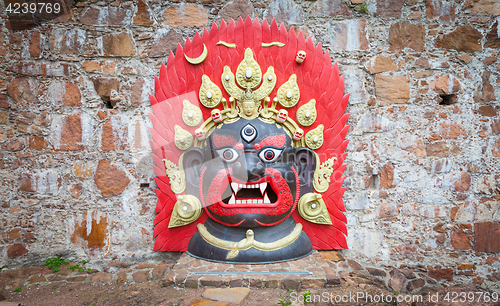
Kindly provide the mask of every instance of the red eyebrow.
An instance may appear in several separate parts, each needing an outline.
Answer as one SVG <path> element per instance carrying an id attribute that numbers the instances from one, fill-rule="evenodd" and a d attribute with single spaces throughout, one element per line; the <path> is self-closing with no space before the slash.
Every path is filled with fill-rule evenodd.
<path id="1" fill-rule="evenodd" d="M 263 148 L 263 147 L 268 146 L 282 147 L 284 146 L 286 142 L 286 138 L 285 134 L 281 134 L 283 135 L 279 135 L 271 136 L 267 137 L 260 142 L 260 143 L 255 145 L 257 150 L 258 149 Z M 256 147 L 258 146 L 259 148 Z"/>
<path id="2" fill-rule="evenodd" d="M 230 136 L 220 135 L 214 134 L 212 140 L 213 138 L 213 144 L 217 147 L 222 147 L 231 146 L 235 147 L 238 143 L 238 141 Z"/>

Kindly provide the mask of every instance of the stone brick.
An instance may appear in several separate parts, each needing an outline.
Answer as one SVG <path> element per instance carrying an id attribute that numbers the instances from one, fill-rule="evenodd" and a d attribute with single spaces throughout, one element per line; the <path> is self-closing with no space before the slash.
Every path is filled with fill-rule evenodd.
<path id="1" fill-rule="evenodd" d="M 156 34 L 152 45 L 148 55 L 151 57 L 156 57 L 169 55 L 170 51 L 174 52 L 179 44 L 183 44 L 184 40 L 182 36 L 172 29 L 168 31 L 163 29 L 159 29 Z"/>
<path id="2" fill-rule="evenodd" d="M 127 147 L 128 129 L 128 120 L 126 120 L 126 117 L 118 116 L 113 116 L 104 123 L 102 130 L 101 137 L 101 150 L 105 151 L 122 150 Z"/>
<path id="3" fill-rule="evenodd" d="M 200 283 L 202 286 L 213 287 L 221 287 L 223 284 L 222 280 L 222 276 L 218 275 L 211 275 L 200 278 Z"/>
<path id="4" fill-rule="evenodd" d="M 473 247 L 474 251 L 478 252 L 499 253 L 500 251 L 500 222 L 482 222 L 480 223 L 474 223 L 474 245 Z"/>
<path id="5" fill-rule="evenodd" d="M 75 176 L 81 178 L 88 178 L 92 176 L 93 169 L 92 168 L 88 163 L 81 161 L 76 161 L 74 164 L 73 169 L 72 171 Z"/>
<path id="6" fill-rule="evenodd" d="M 341 261 L 345 261 L 345 259 L 340 252 L 334 251 L 319 251 L 319 253 L 323 259 L 328 260 L 330 260 L 336 262 Z"/>
<path id="7" fill-rule="evenodd" d="M 123 271 L 119 271 L 118 276 L 116 280 L 117 285 L 118 284 L 122 284 L 126 282 L 127 282 L 128 278 L 127 280 L 127 274 L 126 272 L 122 270 Z"/>
<path id="8" fill-rule="evenodd" d="M 382 201 L 379 212 L 379 216 L 380 218 L 384 218 L 393 217 L 399 215 L 399 210 L 396 203 L 390 203 L 390 204 L 384 201 Z"/>
<path id="9" fill-rule="evenodd" d="M 440 21 L 449 24 L 455 20 L 455 16 L 456 4 L 452 3 L 442 0 L 425 0 L 427 9 L 426 13 L 427 19 L 433 19 L 438 17 Z"/>
<path id="10" fill-rule="evenodd" d="M 98 95 L 105 101 L 110 101 L 111 91 L 114 90 L 119 91 L 120 81 L 117 79 L 111 78 L 97 77 L 96 77 L 92 79 L 92 81 L 95 89 Z"/>
<path id="11" fill-rule="evenodd" d="M 452 189 L 456 191 L 465 191 L 469 190 L 471 182 L 471 178 L 469 174 L 466 172 L 462 172 L 459 174 L 454 176 L 453 181 Z"/>
<path id="12" fill-rule="evenodd" d="M 101 8 L 91 5 L 80 18 L 79 20 L 82 24 L 87 25 L 94 26 L 98 25 L 119 26 L 131 23 L 130 22 L 130 14 L 126 14 L 130 11 L 124 8 L 110 6 Z"/>
<path id="13" fill-rule="evenodd" d="M 373 268 L 367 268 L 367 269 L 370 274 L 370 275 L 380 277 L 386 277 L 387 275 L 388 274 L 384 271 L 379 269 Z"/>
<path id="14" fill-rule="evenodd" d="M 2 145 L 2 149 L 8 151 L 14 152 L 23 150 L 25 148 L 24 139 L 18 139 L 16 140 L 12 140 Z"/>
<path id="15" fill-rule="evenodd" d="M 296 275 L 289 275 L 284 278 L 282 283 L 284 289 L 293 290 L 297 290 L 300 288 L 301 280 L 300 276 Z"/>
<path id="16" fill-rule="evenodd" d="M 71 115 L 65 116 L 55 118 L 52 124 L 52 143 L 56 151 L 75 151 L 83 149 L 82 138 L 82 123 L 81 118 L 79 114 L 75 114 Z"/>
<path id="17" fill-rule="evenodd" d="M 460 124 L 451 122 L 450 124 L 442 122 L 441 124 L 440 122 L 440 135 L 445 139 L 456 139 L 460 136 L 462 135 L 466 135 L 466 133 L 464 129 Z"/>
<path id="18" fill-rule="evenodd" d="M 428 275 L 433 278 L 439 281 L 440 280 L 445 280 L 452 281 L 453 279 L 453 270 L 451 269 L 445 268 L 447 269 L 431 269 L 428 271 Z"/>
<path id="19" fill-rule="evenodd" d="M 55 54 L 69 54 L 78 55 L 82 53 L 86 38 L 85 31 L 81 29 L 70 29 L 72 30 L 58 28 L 54 28 L 49 38 L 50 46 L 51 51 Z"/>
<path id="20" fill-rule="evenodd" d="M 402 9 L 403 6 L 405 1 L 401 0 L 378 0 L 377 3 L 377 10 L 374 14 L 374 16 L 379 17 L 394 17 L 399 18 L 401 17 Z"/>
<path id="21" fill-rule="evenodd" d="M 476 265 L 472 264 L 460 264 L 458 268 L 460 270 L 474 270 L 476 269 Z"/>
<path id="22" fill-rule="evenodd" d="M 21 77 L 13 79 L 8 85 L 7 90 L 8 94 L 16 103 L 21 102 L 29 104 L 35 99 L 38 90 L 38 86 L 34 86 L 33 82 L 28 81 L 28 79 Z"/>
<path id="23" fill-rule="evenodd" d="M 101 213 L 97 211 L 88 212 L 86 211 L 76 219 L 74 225 L 74 231 L 70 239 L 72 243 L 83 248 L 87 254 L 94 255 L 101 253 L 102 251 L 106 252 L 109 251 L 109 234 L 108 219 L 105 213 Z M 109 274 L 110 278 L 113 274 Z"/>
<path id="24" fill-rule="evenodd" d="M 166 287 L 170 286 L 174 284 L 174 279 L 175 273 L 174 271 L 170 271 L 161 281 L 160 283 L 162 287 Z"/>
<path id="25" fill-rule="evenodd" d="M 10 108 L 10 104 L 8 100 L 9 100 L 7 95 L 1 94 L 0 95 L 0 108 L 5 109 L 6 109 Z"/>
<path id="26" fill-rule="evenodd" d="M 94 181 L 101 192 L 103 197 L 108 197 L 120 195 L 125 189 L 128 185 L 130 181 L 125 172 L 117 167 L 112 165 L 110 161 L 104 160 L 100 160 L 94 177 Z"/>
<path id="27" fill-rule="evenodd" d="M 81 183 L 77 183 L 75 184 L 71 184 L 68 186 L 68 190 L 73 197 L 75 198 L 79 198 L 81 195 L 83 191 L 83 187 Z"/>
<path id="28" fill-rule="evenodd" d="M 366 37 L 366 20 L 362 19 L 352 19 L 350 20 L 345 20 L 341 21 L 333 20 L 326 24 L 329 35 L 328 39 L 332 50 L 341 51 L 345 51 L 368 50 L 368 41 Z"/>
<path id="29" fill-rule="evenodd" d="M 29 49 L 30 57 L 35 58 L 36 58 L 40 57 L 42 50 L 41 36 L 40 31 L 36 30 L 31 34 L 31 35 L 29 43 Z"/>
<path id="30" fill-rule="evenodd" d="M 165 272 L 168 268 L 168 264 L 164 263 L 161 263 L 154 267 L 154 268 L 152 272 L 152 277 L 155 279 L 162 278 L 165 273 Z"/>
<path id="31" fill-rule="evenodd" d="M 416 279 L 409 281 L 406 287 L 406 290 L 409 292 L 411 292 L 415 290 L 419 289 L 425 285 L 425 280 L 421 278 L 417 278 L 419 279 Z"/>
<path id="32" fill-rule="evenodd" d="M 405 21 L 395 23 L 390 27 L 389 32 L 389 45 L 390 43 L 389 51 L 398 52 L 406 48 L 412 49 L 414 51 L 420 52 L 424 51 L 425 45 L 425 27 L 421 24 L 413 24 Z"/>
<path id="33" fill-rule="evenodd" d="M 499 21 L 495 22 L 491 29 L 491 31 L 487 33 L 486 37 L 486 41 L 484 46 L 487 48 L 492 48 L 499 49 L 500 47 L 500 38 L 498 30 L 498 22 Z"/>
<path id="34" fill-rule="evenodd" d="M 353 260 L 349 259 L 347 259 L 347 262 L 352 269 L 356 271 L 364 270 L 364 269 L 360 264 Z"/>
<path id="35" fill-rule="evenodd" d="M 253 6 L 251 2 L 243 0 L 236 0 L 229 3 L 222 8 L 219 12 L 219 16 L 227 22 L 225 23 L 229 23 L 231 19 L 237 20 L 240 16 L 243 18 L 248 15 L 248 16 L 252 17 L 254 14 L 253 10 Z"/>
<path id="36" fill-rule="evenodd" d="M 368 71 L 373 74 L 384 72 L 393 71 L 398 71 L 398 68 L 392 59 L 391 56 L 379 55 L 375 57 L 374 57 L 369 61 L 365 63 L 365 66 Z"/>
<path id="37" fill-rule="evenodd" d="M 453 231 L 450 236 L 452 246 L 456 249 L 471 249 L 471 244 L 469 239 L 465 233 L 460 229 L 456 229 L 458 230 Z"/>
<path id="38" fill-rule="evenodd" d="M 443 141 L 438 141 L 440 142 L 434 142 L 426 145 L 425 149 L 428 156 L 446 157 L 453 153 L 455 153 L 459 152 L 459 147 L 450 145 Z"/>
<path id="39" fill-rule="evenodd" d="M 391 163 L 387 163 L 389 164 L 384 165 L 381 171 L 380 176 L 380 188 L 393 188 L 396 186 L 393 184 L 394 172 L 394 167 Z"/>
<path id="40" fill-rule="evenodd" d="M 342 16 L 347 17 L 351 15 L 346 5 L 340 0 L 317 0 L 312 6 L 309 12 L 309 16 L 316 17 L 327 17 Z"/>
<path id="41" fill-rule="evenodd" d="M 392 269 L 390 273 L 391 278 L 390 279 L 388 283 L 388 286 L 397 292 L 401 292 L 401 291 L 404 287 L 404 283 L 405 283 L 407 279 L 405 275 L 396 269 Z"/>
<path id="42" fill-rule="evenodd" d="M 500 157 L 500 139 L 497 139 L 492 142 L 492 153 L 493 157 Z"/>
<path id="43" fill-rule="evenodd" d="M 46 148 L 48 143 L 47 144 L 47 140 L 42 136 L 29 136 L 28 141 L 30 150 L 42 150 Z"/>
<path id="44" fill-rule="evenodd" d="M 500 3 L 499 3 L 495 0 L 466 0 L 464 4 L 464 8 L 467 9 L 471 9 L 473 13 L 477 14 L 478 13 L 485 13 L 489 15 L 497 16 L 500 15 Z"/>
<path id="45" fill-rule="evenodd" d="M 281 288 L 282 280 L 280 276 L 274 275 L 269 275 L 271 276 L 267 276 L 264 283 L 264 287 L 267 288 Z"/>
<path id="46" fill-rule="evenodd" d="M 302 8 L 292 0 L 272 0 L 268 7 L 264 13 L 264 17 L 269 21 L 275 19 L 279 26 L 279 24 L 283 23 L 291 25 L 299 24 L 303 24 L 304 20 L 304 14 Z"/>
<path id="47" fill-rule="evenodd" d="M 142 283 L 147 281 L 149 276 L 149 270 L 145 270 L 141 271 L 138 271 L 132 274 L 132 275 L 134 282 L 141 283 Z"/>
<path id="48" fill-rule="evenodd" d="M 441 75 L 436 75 L 433 81 L 431 81 L 431 88 L 437 93 L 441 95 L 448 95 L 456 93 L 461 89 L 461 85 L 458 80 L 456 80 L 453 76 L 447 75 L 443 75 L 439 74 Z"/>
<path id="49" fill-rule="evenodd" d="M 139 0 L 137 3 L 137 11 L 133 19 L 133 24 L 143 26 L 149 26 L 153 24 L 154 22 L 151 17 L 150 9 L 148 5 L 145 1 L 146 0 Z"/>
<path id="50" fill-rule="evenodd" d="M 324 287 L 326 283 L 326 279 L 325 278 L 312 276 L 308 276 L 303 278 L 301 284 L 301 288 L 305 289 L 314 288 L 320 288 Z"/>
<path id="51" fill-rule="evenodd" d="M 89 282 L 92 283 L 106 283 L 111 281 L 112 279 L 113 274 L 104 272 L 98 272 L 96 273 L 91 275 L 90 278 Z"/>
<path id="52" fill-rule="evenodd" d="M 81 94 L 79 89 L 77 85 L 71 82 L 62 81 L 58 80 L 54 80 L 49 86 L 47 93 L 48 98 L 56 105 L 74 106 L 76 107 L 81 106 Z"/>
<path id="53" fill-rule="evenodd" d="M 15 229 L 11 229 L 2 233 L 2 240 L 5 242 L 13 242 L 13 241 L 21 238 L 21 233 L 20 235 L 21 228 L 13 228 Z"/>
<path id="54" fill-rule="evenodd" d="M 496 120 L 492 122 L 491 126 L 492 134 L 500 134 L 500 120 Z"/>
<path id="55" fill-rule="evenodd" d="M 452 49 L 463 52 L 474 52 L 483 50 L 480 43 L 482 36 L 480 32 L 476 29 L 470 26 L 460 26 L 450 33 L 437 38 L 436 37 L 435 44 L 437 48 Z"/>
<path id="56" fill-rule="evenodd" d="M 106 56 L 116 56 L 123 57 L 135 55 L 135 43 L 129 33 L 125 32 L 120 33 L 104 35 L 101 39 L 102 43 L 102 48 L 101 53 Z"/>
<path id="57" fill-rule="evenodd" d="M 197 27 L 201 28 L 206 26 L 208 21 L 208 12 L 202 5 L 186 3 L 172 5 L 165 10 L 163 14 L 164 21 L 168 26 L 175 27 Z"/>
<path id="58" fill-rule="evenodd" d="M 378 101 L 379 105 L 384 106 L 388 106 L 392 104 L 401 104 L 408 103 L 410 96 L 410 90 L 408 85 L 408 81 L 406 77 L 402 75 L 391 77 L 393 76 L 386 76 L 381 74 L 377 74 L 375 80 L 375 94 Z"/>
<path id="59" fill-rule="evenodd" d="M 7 70 L 18 74 L 34 76 L 69 76 L 72 70 L 73 65 L 67 63 L 53 62 L 49 63 L 35 62 L 19 62 L 12 66 L 7 68 Z"/>
<path id="60" fill-rule="evenodd" d="M 8 247 L 7 252 L 7 256 L 12 259 L 15 258 L 25 255 L 28 251 L 23 244 L 17 243 L 19 244 L 14 244 Z"/>

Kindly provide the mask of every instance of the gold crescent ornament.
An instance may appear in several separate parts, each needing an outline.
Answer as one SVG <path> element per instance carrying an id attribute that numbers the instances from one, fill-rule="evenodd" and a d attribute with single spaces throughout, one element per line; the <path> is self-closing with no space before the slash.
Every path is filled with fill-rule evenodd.
<path id="1" fill-rule="evenodd" d="M 188 57 L 185 53 L 184 55 L 187 61 L 191 64 L 196 65 L 201 63 L 206 59 L 208 52 L 207 48 L 205 44 L 203 44 L 204 48 L 202 54 L 199 56 L 195 58 L 192 58 Z"/>

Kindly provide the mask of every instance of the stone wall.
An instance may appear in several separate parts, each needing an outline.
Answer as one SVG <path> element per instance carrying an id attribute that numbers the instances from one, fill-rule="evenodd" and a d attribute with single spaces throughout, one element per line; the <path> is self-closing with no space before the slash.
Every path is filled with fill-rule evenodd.
<path id="1" fill-rule="evenodd" d="M 250 1 L 196 0 L 185 2 L 167 0 L 81 1 L 66 4 L 64 13 L 55 19 L 21 24 L 0 6 L 0 117 L 1 265 L 10 267 L 41 262 L 47 257 L 61 255 L 79 259 L 89 258 L 94 265 L 132 257 L 153 260 L 164 255 L 153 252 L 153 221 L 156 202 L 149 144 L 148 94 L 153 92 L 153 76 L 158 74 L 160 65 L 177 45 L 214 22 L 246 15 L 277 20 L 304 32 L 329 50 L 333 61 L 337 61 L 351 96 L 348 110 L 351 114 L 344 198 L 347 210 L 350 250 L 341 251 L 343 255 L 371 265 L 418 268 L 449 280 L 485 285 L 498 289 L 500 277 L 500 185 L 500 141 L 499 90 L 500 4 L 495 0 L 382 0 L 254 0 Z"/>

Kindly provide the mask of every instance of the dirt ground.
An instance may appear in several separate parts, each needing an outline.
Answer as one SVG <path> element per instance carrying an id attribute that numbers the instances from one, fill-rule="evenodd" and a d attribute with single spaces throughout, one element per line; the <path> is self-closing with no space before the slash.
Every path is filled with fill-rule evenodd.
<path id="1" fill-rule="evenodd" d="M 137 305 L 143 305 L 186 306 L 190 305 L 203 306 L 220 306 L 229 304 L 204 300 L 201 293 L 208 288 L 190 289 L 183 289 L 172 287 L 161 288 L 160 280 L 142 283 L 115 285 L 109 284 L 95 285 L 79 283 L 54 283 L 43 286 L 32 286 L 25 288 L 20 292 L 2 292 L 2 295 L 8 298 L 7 302 L 15 302 L 25 306 L 82 305 L 114 305 L 118 306 Z M 400 299 L 406 298 L 399 302 L 393 292 L 384 289 L 367 286 L 362 287 L 354 286 L 343 283 L 340 287 L 311 289 L 311 303 L 304 303 L 303 300 L 305 291 L 290 291 L 282 289 L 253 289 L 243 302 L 231 305 L 251 306 L 272 305 L 288 305 L 284 302 L 291 302 L 290 306 L 301 305 L 417 305 L 441 306 L 484 305 L 500 305 L 500 301 L 495 302 L 491 299 L 488 303 L 484 299 L 470 302 L 473 292 L 476 298 L 480 298 L 476 294 L 481 290 L 484 294 L 484 289 L 460 287 L 444 289 L 440 291 L 428 293 L 421 298 L 412 296 L 401 296 Z M 459 298 L 464 295 L 469 297 L 469 301 L 464 301 Z M 449 302 L 443 300 L 448 292 Z M 439 297 L 438 301 L 429 297 Z M 453 301 L 454 296 L 458 297 Z"/>

